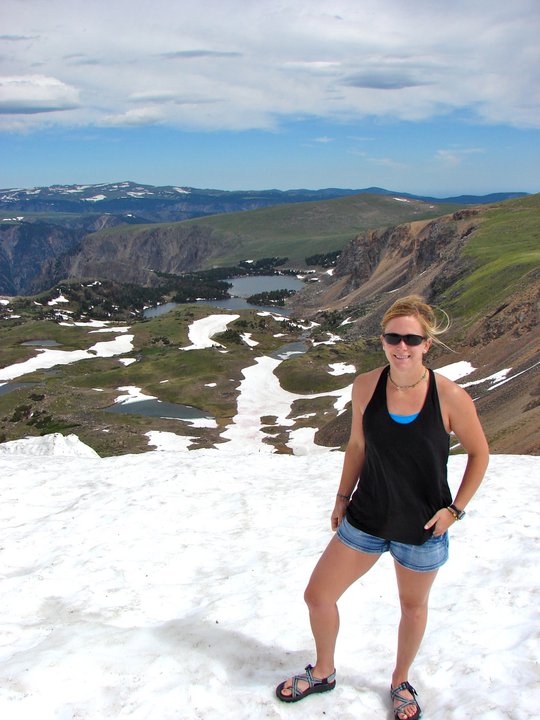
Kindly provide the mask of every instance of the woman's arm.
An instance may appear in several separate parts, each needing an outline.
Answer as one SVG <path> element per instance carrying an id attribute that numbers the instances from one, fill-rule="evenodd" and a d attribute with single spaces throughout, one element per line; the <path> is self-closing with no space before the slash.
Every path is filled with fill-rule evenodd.
<path id="1" fill-rule="evenodd" d="M 467 454 L 467 462 L 462 479 L 453 503 L 461 510 L 465 508 L 476 492 L 482 481 L 489 462 L 489 448 L 472 399 L 467 392 L 456 384 L 446 379 L 441 382 L 438 375 L 438 386 L 443 414 L 447 418 L 449 429 L 454 433 Z M 435 535 L 441 535 L 455 520 L 445 507 L 437 513 L 426 525 L 426 530 L 436 524 Z"/>
<path id="2" fill-rule="evenodd" d="M 459 488 L 454 500 L 457 508 L 464 509 L 474 495 L 481 483 L 489 462 L 489 448 L 472 399 L 467 392 L 455 384 L 449 395 L 449 410 L 450 428 L 454 433 L 467 454 L 467 465 Z"/>
<path id="3" fill-rule="evenodd" d="M 345 514 L 350 498 L 355 488 L 363 465 L 365 453 L 363 425 L 363 413 L 366 405 L 370 398 L 381 370 L 377 370 L 358 376 L 354 382 L 352 392 L 352 418 L 350 435 L 346 449 L 341 477 L 336 497 L 335 505 L 331 514 L 331 524 L 332 530 L 336 530 Z"/>

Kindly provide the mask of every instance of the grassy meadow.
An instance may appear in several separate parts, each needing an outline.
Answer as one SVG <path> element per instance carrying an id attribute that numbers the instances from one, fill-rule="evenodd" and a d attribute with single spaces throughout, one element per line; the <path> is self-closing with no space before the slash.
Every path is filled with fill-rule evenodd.
<path id="1" fill-rule="evenodd" d="M 236 413 L 237 388 L 242 379 L 242 370 L 252 364 L 258 355 L 267 355 L 283 345 L 300 339 L 305 332 L 297 323 L 279 322 L 268 316 L 261 317 L 253 310 L 237 310 L 239 318 L 228 325 L 228 331 L 214 338 L 224 346 L 226 353 L 214 348 L 186 352 L 179 349 L 189 345 L 188 328 L 193 321 L 219 310 L 202 305 L 185 305 L 152 319 L 137 320 L 130 324 L 129 333 L 133 335 L 133 351 L 124 356 L 136 361 L 126 366 L 117 358 L 92 358 L 29 373 L 12 381 L 24 385 L 0 396 L 0 441 L 53 432 L 73 432 L 103 456 L 148 450 L 144 433 L 150 430 L 165 430 L 198 438 L 194 446 L 210 446 L 220 441 L 219 434 Z M 110 333 L 89 332 L 89 328 L 63 325 L 53 322 L 27 320 L 18 325 L 11 321 L 0 322 L 0 366 L 4 367 L 34 357 L 38 350 L 20 343 L 35 340 L 56 340 L 58 351 L 87 350 L 96 343 L 113 339 Z M 308 352 L 311 380 L 307 388 L 305 371 L 294 357 L 280 365 L 280 377 L 287 388 L 294 393 L 322 392 L 344 386 L 350 382 L 350 376 L 331 377 L 327 371 L 329 362 L 358 362 L 357 348 L 344 343 L 338 349 L 321 346 Z M 195 406 L 215 417 L 218 425 L 216 429 L 197 429 L 178 421 L 131 414 L 116 414 L 107 412 L 123 386 L 137 386 L 145 393 L 164 401 Z M 319 399 L 305 402 L 302 407 L 309 407 L 311 412 L 320 412 L 322 405 L 332 417 L 331 403 Z M 243 332 L 259 343 L 254 349 L 240 339 Z"/>

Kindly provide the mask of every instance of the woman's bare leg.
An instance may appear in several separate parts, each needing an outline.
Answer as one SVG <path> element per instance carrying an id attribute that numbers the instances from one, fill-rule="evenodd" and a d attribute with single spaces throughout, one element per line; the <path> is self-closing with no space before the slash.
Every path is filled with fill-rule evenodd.
<path id="1" fill-rule="evenodd" d="M 398 634 L 398 643 L 396 663 L 392 678 L 392 687 L 395 687 L 408 680 L 408 673 L 419 649 L 425 630 L 427 622 L 429 594 L 433 583 L 437 574 L 437 570 L 430 572 L 417 572 L 407 569 L 395 562 L 395 566 L 401 609 L 401 617 Z M 404 720 L 415 713 L 415 706 L 411 705 L 406 707 L 398 715 Z M 413 696 L 405 689 L 401 694 L 405 697 Z"/>
<path id="2" fill-rule="evenodd" d="M 339 616 L 337 601 L 348 587 L 367 572 L 377 561 L 381 555 L 360 552 L 349 547 L 334 537 L 320 558 L 313 572 L 305 592 L 304 597 L 309 609 L 310 623 L 315 642 L 317 659 L 313 669 L 313 675 L 317 678 L 326 678 L 335 671 L 334 654 L 339 625 Z M 292 680 L 288 680 L 282 692 L 286 695 Z M 302 691 L 307 687 L 307 683 L 299 683 L 299 690 Z"/>

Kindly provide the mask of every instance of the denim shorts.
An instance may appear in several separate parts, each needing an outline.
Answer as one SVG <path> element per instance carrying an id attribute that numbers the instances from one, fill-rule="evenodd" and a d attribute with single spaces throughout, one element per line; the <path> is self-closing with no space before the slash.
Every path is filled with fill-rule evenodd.
<path id="1" fill-rule="evenodd" d="M 417 572 L 426 572 L 438 569 L 447 561 L 449 553 L 448 531 L 437 537 L 433 536 L 422 545 L 415 545 L 386 540 L 366 533 L 356 528 L 344 517 L 337 530 L 337 536 L 340 541 L 351 548 L 365 553 L 378 554 L 388 551 L 397 562 L 404 567 Z"/>

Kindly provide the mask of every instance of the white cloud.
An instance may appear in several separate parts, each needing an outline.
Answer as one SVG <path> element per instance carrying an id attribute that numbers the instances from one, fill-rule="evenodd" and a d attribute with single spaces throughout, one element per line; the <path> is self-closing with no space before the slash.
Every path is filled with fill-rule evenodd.
<path id="1" fill-rule="evenodd" d="M 482 148 L 452 148 L 448 149 L 441 149 L 436 152 L 436 160 L 444 164 L 452 166 L 460 166 L 468 156 L 473 155 L 481 154 L 485 152 Z"/>
<path id="2" fill-rule="evenodd" d="M 89 3 L 78 0 L 3 0 L 3 34 L 0 38 L 0 50 L 6 75 L 27 79 L 21 86 L 10 84 L 2 105 L 4 113 L 26 113 L 28 126 L 41 121 L 41 114 L 47 111 L 47 121 L 83 124 L 134 124 L 162 122 L 175 126 L 215 129 L 274 128 L 282 119 L 312 116 L 351 121 L 370 116 L 410 120 L 421 120 L 463 109 L 481 121 L 525 127 L 540 127 L 537 68 L 540 64 L 540 47 L 537 41 L 540 7 L 535 0 L 456 2 L 449 4 L 419 0 L 415 3 L 341 0 L 329 4 L 326 0 L 200 0 L 198 4 L 157 0 L 151 4 L 117 0 L 113 3 Z M 51 111 L 70 109 L 74 112 L 50 115 Z M 143 102 L 143 108 L 134 111 L 133 102 Z M 42 75 L 32 75 L 37 67 Z"/>
<path id="3" fill-rule="evenodd" d="M 79 104 L 79 98 L 78 91 L 74 88 L 53 77 L 48 77 L 41 75 L 26 75 L 20 76 L 0 77 L 0 114 L 26 114 L 47 113 L 75 109 Z"/>
<path id="4" fill-rule="evenodd" d="M 395 160 L 391 158 L 383 157 L 372 157 L 366 159 L 374 165 L 395 170 L 400 169 L 406 168 L 406 165 Z"/>
<path id="5" fill-rule="evenodd" d="M 103 124 L 113 126 L 131 126 L 152 125 L 161 122 L 164 118 L 164 114 L 158 107 L 152 106 L 145 106 L 134 109 L 130 109 L 123 113 L 116 115 L 107 117 L 103 119 Z"/>

